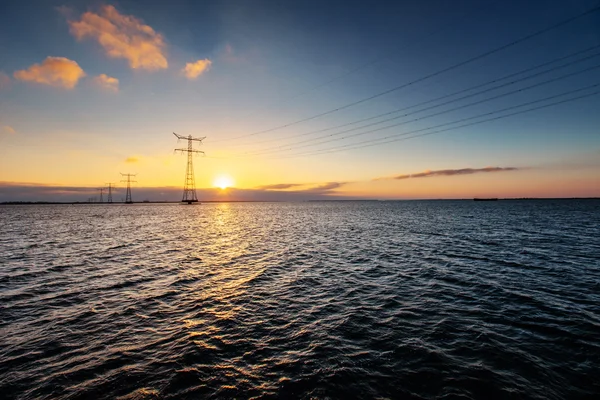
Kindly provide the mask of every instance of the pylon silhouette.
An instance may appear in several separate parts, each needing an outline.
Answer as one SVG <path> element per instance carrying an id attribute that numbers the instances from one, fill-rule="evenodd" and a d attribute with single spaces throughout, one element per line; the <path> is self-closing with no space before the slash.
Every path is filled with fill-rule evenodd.
<path id="1" fill-rule="evenodd" d="M 132 202 L 131 191 L 131 187 L 130 187 L 132 182 L 134 183 L 137 181 L 132 181 L 130 177 L 138 175 L 136 174 L 125 174 L 121 173 L 122 176 L 126 176 L 128 178 L 125 180 L 120 181 L 122 182 L 126 182 L 127 184 L 126 197 L 125 203 L 127 204 L 131 204 Z"/>
<path id="2" fill-rule="evenodd" d="M 177 138 L 179 140 L 183 139 L 188 141 L 188 145 L 187 149 L 183 148 L 173 150 L 176 152 L 178 151 L 182 153 L 187 152 L 188 158 L 186 170 L 186 175 L 184 183 L 184 187 L 182 201 L 191 204 L 198 201 L 195 188 L 195 184 L 193 164 L 193 160 L 192 156 L 194 153 L 199 154 L 204 154 L 204 151 L 194 150 L 193 147 L 193 142 L 196 141 L 201 143 L 205 137 L 199 138 L 194 138 L 190 135 L 187 137 L 177 134 L 173 132 L 173 133 Z"/>

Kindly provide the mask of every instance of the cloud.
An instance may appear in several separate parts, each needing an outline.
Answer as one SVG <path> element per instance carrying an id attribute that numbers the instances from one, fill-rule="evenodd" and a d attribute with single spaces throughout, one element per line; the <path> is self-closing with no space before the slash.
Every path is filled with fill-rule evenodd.
<path id="1" fill-rule="evenodd" d="M 95 187 L 81 187 L 49 185 L 30 183 L 0 182 L 0 202 L 9 201 L 30 201 L 87 202 L 90 197 L 98 197 L 98 192 Z M 349 196 L 340 196 L 329 193 L 317 193 L 302 191 L 270 191 L 266 190 L 230 188 L 225 191 L 218 188 L 197 188 L 197 194 L 200 201 L 297 201 L 320 200 L 349 200 L 357 199 Z M 151 201 L 170 201 L 177 202 L 181 200 L 182 187 L 145 187 L 135 185 L 132 189 L 132 196 L 134 201 L 142 201 L 147 199 Z M 113 192 L 113 198 L 117 201 L 122 201 L 125 196 L 124 189 L 120 188 Z"/>
<path id="2" fill-rule="evenodd" d="M 225 191 L 218 188 L 197 188 L 197 194 L 200 201 L 298 201 L 321 200 L 352 200 L 358 198 L 336 193 L 331 190 L 347 184 L 343 182 L 330 182 L 316 185 L 300 190 L 273 190 L 229 188 Z M 0 202 L 7 201 L 48 201 L 71 202 L 76 201 L 87 202 L 90 197 L 96 197 L 98 193 L 95 187 L 60 186 L 56 185 L 29 183 L 7 182 L 0 181 Z M 132 188 L 133 201 L 142 201 L 147 199 L 151 201 L 177 201 L 181 200 L 182 187 L 178 186 L 164 187 L 144 187 L 141 181 Z M 115 201 L 121 201 L 125 196 L 124 189 L 118 189 L 113 195 Z M 307 186 L 303 184 L 290 184 L 294 186 Z"/>
<path id="3" fill-rule="evenodd" d="M 3 72 L 0 71 L 0 90 L 4 89 L 9 87 L 11 83 L 11 80 L 9 76 Z"/>
<path id="4" fill-rule="evenodd" d="M 397 176 L 385 178 L 377 178 L 373 180 L 389 179 L 400 180 L 415 178 L 422 178 L 436 176 L 444 176 L 467 175 L 481 173 L 503 172 L 508 171 L 514 171 L 519 170 L 519 168 L 513 167 L 487 167 L 483 168 L 469 168 L 457 169 L 435 170 L 427 170 L 419 173 L 399 175 Z"/>
<path id="5" fill-rule="evenodd" d="M 125 159 L 125 163 L 135 163 L 139 162 L 139 159 L 136 157 L 129 157 Z"/>
<path id="6" fill-rule="evenodd" d="M 89 37 L 95 39 L 104 49 L 108 57 L 115 58 L 120 58 L 128 60 L 130 67 L 134 69 L 159 70 L 168 68 L 168 63 L 165 53 L 165 42 L 163 36 L 134 16 L 120 14 L 113 5 L 104 5 L 99 13 L 87 12 L 81 15 L 80 21 L 69 21 L 70 31 L 77 40 L 82 40 Z"/>
<path id="7" fill-rule="evenodd" d="M 302 193 L 323 194 L 327 192 L 340 187 L 348 183 L 349 182 L 330 182 L 313 186 L 308 186 L 311 184 L 287 183 L 266 185 L 257 187 L 258 190 L 273 191 L 284 191 L 291 188 L 306 187 L 303 189 L 298 189 L 290 191 L 285 191 L 288 193 Z"/>
<path id="8" fill-rule="evenodd" d="M 16 133 L 15 129 L 10 126 L 6 125 L 4 126 L 2 126 L 2 132 L 8 133 L 10 134 L 14 134 Z"/>
<path id="9" fill-rule="evenodd" d="M 305 184 L 274 184 L 270 185 L 266 185 L 257 187 L 257 189 L 264 190 L 279 190 L 288 189 L 294 187 L 305 186 Z"/>
<path id="10" fill-rule="evenodd" d="M 19 80 L 39 83 L 62 88 L 71 89 L 75 87 L 80 79 L 86 75 L 82 68 L 75 61 L 62 57 L 48 57 L 40 64 L 35 64 L 24 70 L 19 70 L 14 73 L 14 77 Z"/>
<path id="11" fill-rule="evenodd" d="M 202 59 L 192 63 L 186 63 L 186 65 L 181 71 L 187 78 L 191 80 L 195 79 L 209 69 L 212 63 L 212 61 L 208 59 Z"/>
<path id="12" fill-rule="evenodd" d="M 316 192 L 324 192 L 339 188 L 340 187 L 348 183 L 349 182 L 331 182 L 323 184 L 322 184 L 318 186 L 311 188 L 305 190 L 305 191 Z"/>
<path id="13" fill-rule="evenodd" d="M 110 91 L 117 92 L 119 91 L 119 80 L 116 78 L 108 76 L 105 74 L 100 74 L 100 75 L 94 78 L 94 82 L 101 87 L 105 89 Z"/>

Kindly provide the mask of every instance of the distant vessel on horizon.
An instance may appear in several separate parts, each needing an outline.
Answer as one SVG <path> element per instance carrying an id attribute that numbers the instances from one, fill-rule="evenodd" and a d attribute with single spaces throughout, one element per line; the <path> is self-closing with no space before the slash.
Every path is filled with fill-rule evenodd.
<path id="1" fill-rule="evenodd" d="M 477 201 L 498 201 L 498 198 L 475 198 L 472 200 Z"/>

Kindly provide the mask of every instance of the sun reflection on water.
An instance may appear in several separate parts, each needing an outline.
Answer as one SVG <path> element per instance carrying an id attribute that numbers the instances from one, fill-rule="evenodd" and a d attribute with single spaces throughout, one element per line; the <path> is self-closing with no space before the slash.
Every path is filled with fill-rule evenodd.
<path id="1" fill-rule="evenodd" d="M 228 203 L 205 204 L 197 209 L 197 216 L 187 232 L 193 245 L 189 247 L 188 258 L 182 261 L 179 280 L 193 289 L 186 293 L 194 295 L 186 300 L 191 304 L 202 304 L 202 308 L 194 308 L 193 312 L 187 313 L 181 320 L 185 332 L 194 345 L 205 350 L 219 348 L 228 342 L 228 327 L 239 324 L 244 308 L 239 302 L 239 298 L 246 296 L 250 287 L 266 270 L 264 254 L 258 255 L 256 246 L 260 241 L 262 236 L 248 236 L 247 231 L 249 214 L 245 213 L 243 207 L 234 207 Z"/>

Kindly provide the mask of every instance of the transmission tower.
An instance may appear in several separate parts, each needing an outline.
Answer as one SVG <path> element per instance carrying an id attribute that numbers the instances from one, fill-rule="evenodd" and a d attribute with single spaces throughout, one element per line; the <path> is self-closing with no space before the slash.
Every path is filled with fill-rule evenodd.
<path id="1" fill-rule="evenodd" d="M 98 202 L 103 203 L 103 193 L 105 189 L 106 188 L 99 188 L 97 189 L 100 193 L 100 201 Z"/>
<path id="2" fill-rule="evenodd" d="M 194 150 L 192 146 L 194 141 L 202 143 L 202 141 L 206 137 L 198 138 L 194 138 L 190 135 L 187 137 L 173 133 L 179 140 L 188 140 L 188 145 L 187 149 L 183 148 L 173 150 L 176 152 L 179 151 L 182 153 L 187 152 L 188 157 L 186 171 L 182 201 L 190 204 L 198 201 L 195 188 L 195 184 L 192 154 L 204 154 L 204 151 Z"/>
<path id="3" fill-rule="evenodd" d="M 132 203 L 131 190 L 131 183 L 133 182 L 134 183 L 138 181 L 133 181 L 132 182 L 131 177 L 138 175 L 136 174 L 131 174 L 129 173 L 125 174 L 121 173 L 121 175 L 127 177 L 126 181 L 125 179 L 120 182 L 126 182 L 127 184 L 126 197 L 125 202 L 126 204 L 130 204 Z"/>
<path id="4" fill-rule="evenodd" d="M 106 183 L 108 191 L 107 202 L 109 203 L 113 203 L 112 192 L 112 191 L 114 187 L 114 183 Z"/>

